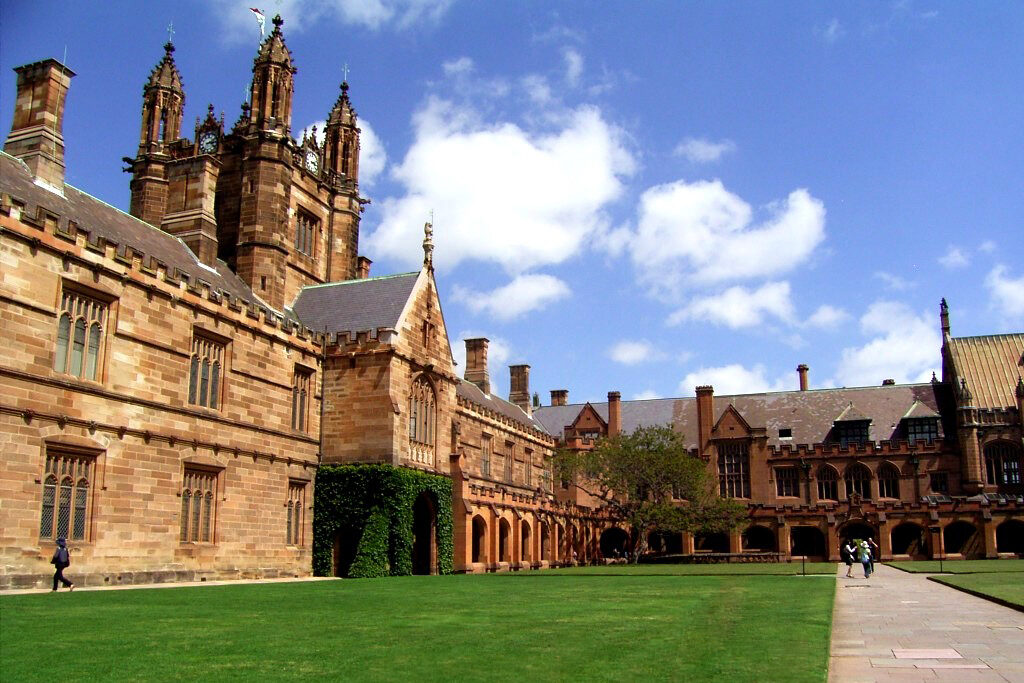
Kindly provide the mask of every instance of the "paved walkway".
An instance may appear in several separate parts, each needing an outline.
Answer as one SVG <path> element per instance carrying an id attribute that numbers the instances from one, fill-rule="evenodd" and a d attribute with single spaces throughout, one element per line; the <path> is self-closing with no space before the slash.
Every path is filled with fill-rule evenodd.
<path id="1" fill-rule="evenodd" d="M 288 578 L 223 580 L 180 582 L 129 584 L 122 584 L 106 586 L 76 586 L 73 592 L 146 589 L 159 588 L 176 588 L 206 586 L 216 586 L 261 583 L 262 584 L 313 581 L 320 581 L 341 580 L 334 577 L 286 577 Z M 0 595 L 20 595 L 52 592 L 50 588 L 43 589 L 12 589 L 0 590 Z M 65 593 L 69 591 L 62 586 L 59 592 Z M 69 571 L 69 578 L 74 576 Z"/>
<path id="2" fill-rule="evenodd" d="M 961 592 L 928 580 L 921 574 L 911 574 L 879 564 L 870 580 L 865 580 L 859 564 L 854 564 L 854 578 L 845 578 L 846 565 L 839 565 L 829 667 L 829 682 L 836 683 L 911 681 L 991 681 L 1024 683 L 1024 613 Z"/>

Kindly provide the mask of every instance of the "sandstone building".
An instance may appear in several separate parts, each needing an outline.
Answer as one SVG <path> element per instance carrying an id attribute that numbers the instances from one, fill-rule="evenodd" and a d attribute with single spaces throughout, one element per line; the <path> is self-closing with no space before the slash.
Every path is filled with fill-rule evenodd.
<path id="1" fill-rule="evenodd" d="M 470 572 L 536 568 L 599 560 L 625 541 L 613 520 L 576 486 L 553 481 L 551 458 L 556 446 L 588 447 L 596 437 L 645 424 L 674 424 L 722 481 L 722 493 L 750 502 L 751 525 L 731 536 L 659 538 L 666 551 L 836 556 L 839 535 L 866 527 L 880 537 L 885 555 L 985 555 L 1021 551 L 1021 369 L 1024 334 L 953 339 L 943 307 L 943 378 L 927 384 L 727 396 L 700 387 L 697 398 L 624 403 L 614 391 L 606 404 L 567 405 L 567 392 L 552 392 L 552 406 L 532 406 L 528 365 L 512 366 L 508 401 L 491 393 L 486 339 L 469 339 L 463 376 L 455 368 L 435 279 L 430 225 L 425 226 L 422 268 L 410 273 L 370 276 L 370 260 L 359 254 L 359 126 L 346 82 L 329 108 L 323 136 L 291 136 L 295 66 L 278 17 L 254 58 L 249 99 L 230 126 L 210 108 L 192 131 L 183 130 L 186 92 L 169 43 L 143 86 L 138 148 L 125 162 L 131 175 L 130 213 L 120 211 L 64 182 L 63 104 L 75 73 L 54 59 L 18 67 L 14 122 L 0 158 L 0 318 L 6 350 L 0 361 L 0 587 L 44 585 L 55 538 L 69 538 L 75 581 L 93 584 L 311 573 L 316 543 L 334 546 L 330 571 L 346 574 L 353 538 L 313 539 L 317 471 L 324 465 L 381 464 L 443 476 L 451 486 L 451 539 L 440 538 L 438 500 L 424 494 L 413 507 L 414 572 L 437 572 L 439 544 L 450 542 L 452 570 Z"/>

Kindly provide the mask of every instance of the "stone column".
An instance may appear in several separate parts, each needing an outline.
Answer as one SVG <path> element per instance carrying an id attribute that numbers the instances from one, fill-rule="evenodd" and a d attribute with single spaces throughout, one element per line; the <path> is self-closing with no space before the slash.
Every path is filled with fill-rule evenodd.
<path id="1" fill-rule="evenodd" d="M 776 530 L 778 551 L 782 557 L 791 557 L 791 540 L 790 525 L 783 523 L 777 526 Z"/>

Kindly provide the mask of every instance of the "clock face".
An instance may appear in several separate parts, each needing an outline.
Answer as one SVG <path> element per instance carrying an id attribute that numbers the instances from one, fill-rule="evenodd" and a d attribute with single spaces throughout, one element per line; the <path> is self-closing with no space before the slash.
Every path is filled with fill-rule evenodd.
<path id="1" fill-rule="evenodd" d="M 313 150 L 308 150 L 306 154 L 306 165 L 307 169 L 311 172 L 316 173 L 318 169 L 318 157 L 317 153 Z"/>
<path id="2" fill-rule="evenodd" d="M 210 154 L 215 152 L 217 148 L 217 137 L 215 133 L 211 131 L 201 134 L 199 141 L 199 152 L 205 154 Z"/>

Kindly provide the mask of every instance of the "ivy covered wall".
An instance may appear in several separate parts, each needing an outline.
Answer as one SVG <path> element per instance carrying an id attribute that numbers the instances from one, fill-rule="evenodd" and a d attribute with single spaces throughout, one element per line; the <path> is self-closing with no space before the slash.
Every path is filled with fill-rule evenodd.
<path id="1" fill-rule="evenodd" d="M 323 465 L 318 470 L 315 486 L 313 528 L 313 574 L 319 576 L 332 576 L 336 538 L 338 543 L 340 565 L 348 567 L 347 576 L 354 578 L 408 575 L 413 574 L 414 507 L 421 494 L 427 493 L 436 514 L 437 572 L 444 574 L 452 573 L 453 553 L 452 484 L 450 478 L 388 465 Z"/>

